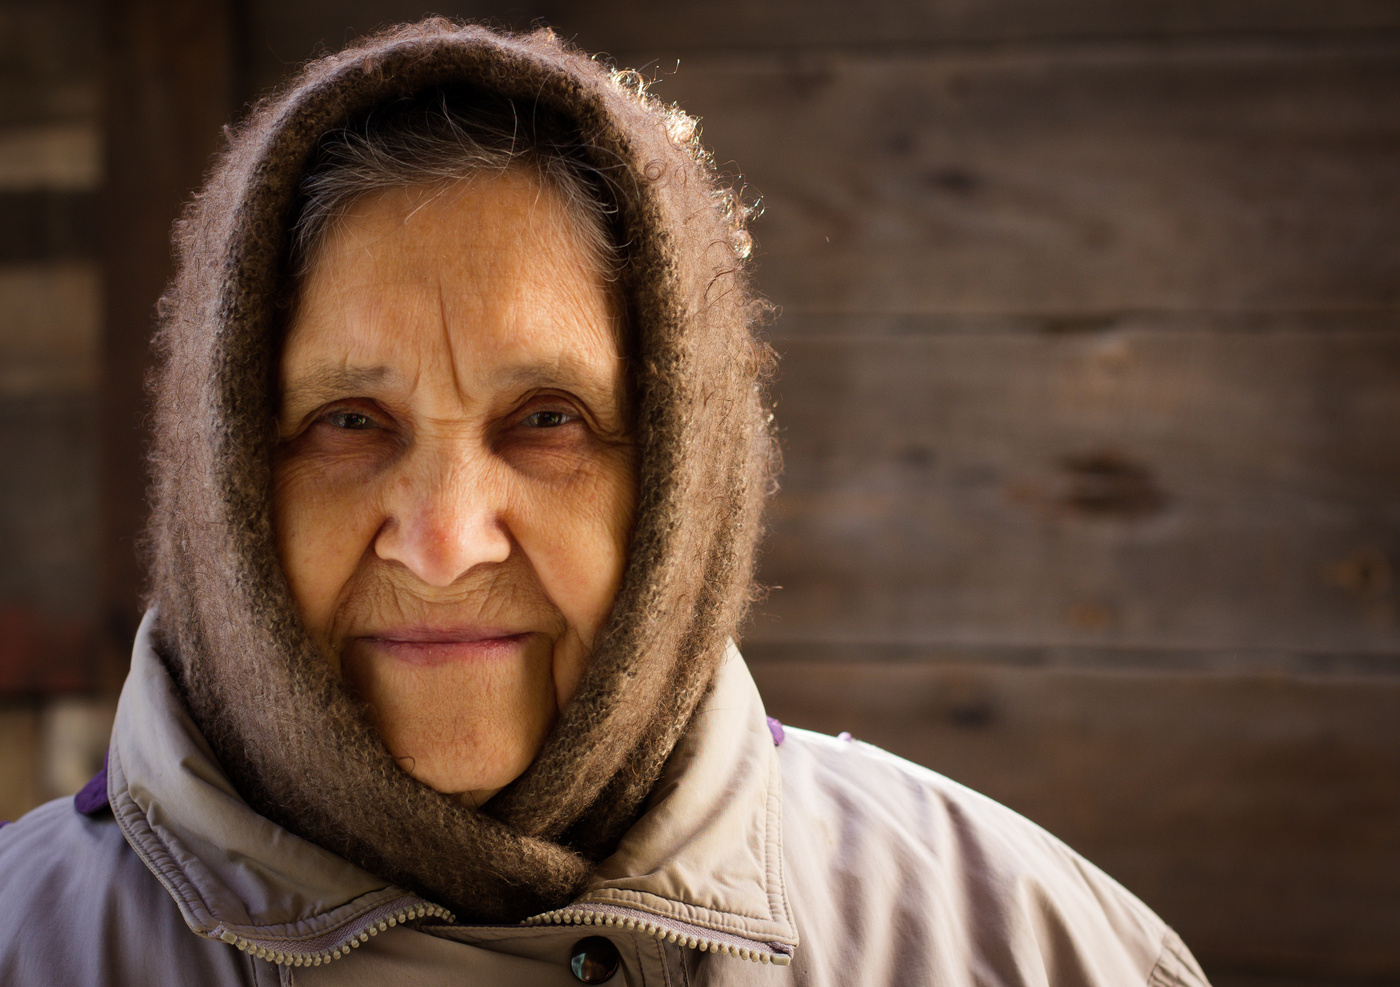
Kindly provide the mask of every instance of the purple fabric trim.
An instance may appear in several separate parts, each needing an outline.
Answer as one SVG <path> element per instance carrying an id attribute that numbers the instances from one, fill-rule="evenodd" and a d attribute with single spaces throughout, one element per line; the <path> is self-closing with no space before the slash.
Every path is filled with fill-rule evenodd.
<path id="1" fill-rule="evenodd" d="M 93 778 L 88 781 L 85 785 L 74 797 L 74 803 L 76 811 L 87 816 L 92 816 L 105 809 L 110 808 L 107 790 L 107 759 L 104 754 L 103 766 Z"/>
<path id="2" fill-rule="evenodd" d="M 780 721 L 773 717 L 766 717 L 768 727 L 775 746 L 780 746 L 783 742 L 785 738 L 785 731 Z"/>
<path id="3" fill-rule="evenodd" d="M 13 822 L 9 820 L 0 820 L 0 828 L 4 828 L 2 827 L 9 825 Z"/>

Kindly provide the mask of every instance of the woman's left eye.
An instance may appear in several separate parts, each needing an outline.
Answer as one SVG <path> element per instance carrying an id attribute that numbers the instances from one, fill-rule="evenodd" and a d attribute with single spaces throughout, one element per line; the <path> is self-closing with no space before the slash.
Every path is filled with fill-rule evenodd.
<path id="1" fill-rule="evenodd" d="M 523 424 L 532 428 L 551 428 L 558 427 L 574 420 L 575 416 L 559 411 L 537 411 L 523 418 Z"/>

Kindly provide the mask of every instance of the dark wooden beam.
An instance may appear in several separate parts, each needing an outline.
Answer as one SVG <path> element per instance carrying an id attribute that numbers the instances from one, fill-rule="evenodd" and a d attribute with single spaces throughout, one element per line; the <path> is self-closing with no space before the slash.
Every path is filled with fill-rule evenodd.
<path id="1" fill-rule="evenodd" d="M 1337 0 L 1324 4 L 1300 0 L 1227 0 L 1205 4 L 1167 0 L 1123 3 L 1112 0 L 981 0 L 975 3 L 911 3 L 906 0 L 873 0 L 857 5 L 845 0 L 689 0 L 660 4 L 647 0 L 540 0 L 529 10 L 590 50 L 601 50 L 626 57 L 632 65 L 655 59 L 654 68 L 669 70 L 678 54 L 709 50 L 945 46 L 1072 43 L 1098 39 L 1170 39 L 1241 36 L 1268 37 L 1319 36 L 1400 29 L 1400 7 L 1385 0 Z M 478 5 L 449 2 L 435 7 L 445 13 Z M 498 1 L 491 6 L 512 13 L 514 5 Z"/>
<path id="2" fill-rule="evenodd" d="M 97 253 L 96 230 L 97 196 L 94 192 L 47 189 L 0 191 L 0 264 L 28 264 L 58 260 L 89 259 Z"/>
<path id="3" fill-rule="evenodd" d="M 105 9 L 105 127 L 107 170 L 103 210 L 106 301 L 102 351 L 101 440 L 103 645 L 108 649 L 107 672 L 123 669 L 137 619 L 141 575 L 134 553 L 134 540 L 145 520 L 145 449 L 143 381 L 149 365 L 154 305 L 172 271 L 169 232 L 182 202 L 198 187 L 236 103 L 237 47 L 232 0 L 209 0 L 194 5 L 180 0 L 110 0 Z"/>

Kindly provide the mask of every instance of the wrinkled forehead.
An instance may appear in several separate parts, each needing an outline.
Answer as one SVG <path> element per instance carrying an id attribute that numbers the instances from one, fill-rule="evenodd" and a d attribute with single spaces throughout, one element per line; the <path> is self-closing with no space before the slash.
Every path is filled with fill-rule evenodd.
<path id="1" fill-rule="evenodd" d="M 596 162 L 615 159 L 586 139 L 570 113 L 532 98 L 511 97 L 467 85 L 443 85 L 384 102 L 323 134 L 300 182 L 301 199 L 290 235 L 292 286 L 298 289 L 332 233 L 369 202 L 396 194 L 417 206 L 432 203 L 467 186 L 488 185 L 506 190 L 529 184 L 539 213 L 547 215 L 571 246 L 589 257 L 608 285 L 620 284 L 626 249 L 620 228 L 619 193 L 609 167 Z M 522 238 L 538 234 L 539 226 L 520 231 Z M 413 219 L 410 207 L 404 221 Z M 472 235 L 464 227 L 459 236 Z"/>
<path id="2" fill-rule="evenodd" d="M 280 358 L 281 385 L 320 390 L 318 381 L 379 378 L 406 387 L 446 367 L 457 386 L 492 389 L 509 383 L 580 390 L 625 406 L 631 389 L 618 287 L 579 231 L 583 221 L 558 191 L 522 167 L 501 174 L 472 176 L 449 183 L 410 186 L 363 194 L 323 234 L 299 281 Z"/>

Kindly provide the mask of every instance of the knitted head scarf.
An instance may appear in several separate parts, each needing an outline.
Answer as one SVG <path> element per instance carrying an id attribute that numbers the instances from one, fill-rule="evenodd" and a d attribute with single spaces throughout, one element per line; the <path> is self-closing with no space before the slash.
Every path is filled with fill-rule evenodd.
<path id="1" fill-rule="evenodd" d="M 231 133 L 228 148 L 175 231 L 179 270 L 160 307 L 150 534 L 152 601 L 159 609 L 158 644 L 197 723 L 239 791 L 261 814 L 371 871 L 454 909 L 464 921 L 512 921 L 568 902 L 636 817 L 712 677 L 749 599 L 754 550 L 774 459 L 761 385 L 769 358 L 750 330 L 757 309 L 742 269 L 748 251 L 742 204 L 717 178 L 689 117 L 649 96 L 636 74 L 611 72 L 543 31 L 517 37 L 438 19 L 393 29 L 310 65 Z M 639 486 L 634 530 L 622 583 L 583 680 L 528 770 L 479 810 L 423 785 L 401 770 L 310 637 L 297 612 L 276 553 L 270 510 L 277 370 L 290 237 L 303 176 L 322 136 L 388 102 L 446 86 L 466 86 L 541 109 L 570 123 L 582 155 L 610 175 L 625 258 L 619 280 L 630 330 Z"/>

